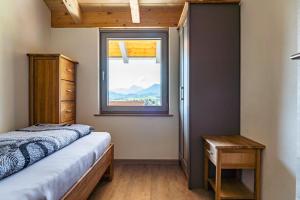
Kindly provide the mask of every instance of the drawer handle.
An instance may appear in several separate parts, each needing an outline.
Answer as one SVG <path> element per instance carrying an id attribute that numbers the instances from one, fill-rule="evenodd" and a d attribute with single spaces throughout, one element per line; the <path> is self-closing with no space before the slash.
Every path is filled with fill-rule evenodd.
<path id="1" fill-rule="evenodd" d="M 66 92 L 73 93 L 73 90 L 68 89 L 67 91 L 66 89 Z"/>
<path id="2" fill-rule="evenodd" d="M 65 110 L 66 113 L 72 113 L 72 110 Z"/>
<path id="3" fill-rule="evenodd" d="M 65 71 L 70 72 L 72 73 L 74 71 L 72 69 L 68 69 Z"/>

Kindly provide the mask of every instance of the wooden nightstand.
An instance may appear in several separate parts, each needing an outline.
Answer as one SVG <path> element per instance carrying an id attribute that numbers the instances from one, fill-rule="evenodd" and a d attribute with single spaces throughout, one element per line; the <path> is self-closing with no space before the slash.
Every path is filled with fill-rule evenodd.
<path id="1" fill-rule="evenodd" d="M 261 164 L 261 151 L 266 147 L 263 145 L 258 143 L 239 135 L 234 135 L 230 136 L 203 136 L 204 142 L 205 153 L 204 160 L 204 185 L 207 190 L 210 183 L 215 192 L 215 200 L 228 199 L 253 199 L 260 200 L 260 194 Z M 240 170 L 245 169 L 255 169 L 255 183 L 254 192 L 252 192 L 241 182 L 240 177 L 229 179 L 222 179 L 221 176 L 222 169 L 236 169 Z M 209 172 L 208 168 L 209 160 L 216 166 L 216 174 L 215 179 L 209 178 Z"/>

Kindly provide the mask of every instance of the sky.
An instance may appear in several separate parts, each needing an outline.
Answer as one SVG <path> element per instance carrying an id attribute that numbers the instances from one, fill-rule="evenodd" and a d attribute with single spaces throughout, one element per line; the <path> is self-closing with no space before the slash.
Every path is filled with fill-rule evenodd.
<path id="1" fill-rule="evenodd" d="M 123 88 L 129 88 L 134 85 L 144 88 L 150 87 L 152 85 L 160 82 L 160 63 L 157 64 L 155 58 L 129 58 L 129 63 L 124 63 L 122 58 L 109 58 L 108 66 L 109 72 L 109 90 L 113 90 Z"/>

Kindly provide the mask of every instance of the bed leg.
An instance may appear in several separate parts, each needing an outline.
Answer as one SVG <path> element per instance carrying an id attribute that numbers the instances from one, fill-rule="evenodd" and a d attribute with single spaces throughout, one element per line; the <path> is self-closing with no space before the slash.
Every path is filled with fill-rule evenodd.
<path id="1" fill-rule="evenodd" d="M 112 146 L 111 149 L 111 162 L 106 171 L 104 177 L 105 175 L 105 177 L 108 181 L 112 181 L 114 174 L 114 168 L 113 164 L 114 160 L 114 146 Z"/>
<path id="2" fill-rule="evenodd" d="M 112 181 L 114 172 L 113 167 L 113 163 L 111 163 L 107 169 L 105 173 L 105 176 L 108 181 Z"/>

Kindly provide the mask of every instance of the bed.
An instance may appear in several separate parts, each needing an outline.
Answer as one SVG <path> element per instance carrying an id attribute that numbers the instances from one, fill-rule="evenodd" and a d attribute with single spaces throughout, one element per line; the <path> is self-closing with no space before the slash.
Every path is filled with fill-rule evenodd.
<path id="1" fill-rule="evenodd" d="M 114 147 L 111 143 L 111 138 L 109 133 L 103 132 L 93 132 L 77 140 L 71 144 L 24 169 L 10 176 L 0 180 L 0 193 L 1 199 L 10 200 L 16 200 L 20 199 L 25 200 L 38 200 L 45 199 L 50 200 L 65 199 L 80 200 L 87 199 L 90 194 L 100 179 L 104 176 L 111 180 L 113 176 L 113 163 L 112 165 Z"/>

